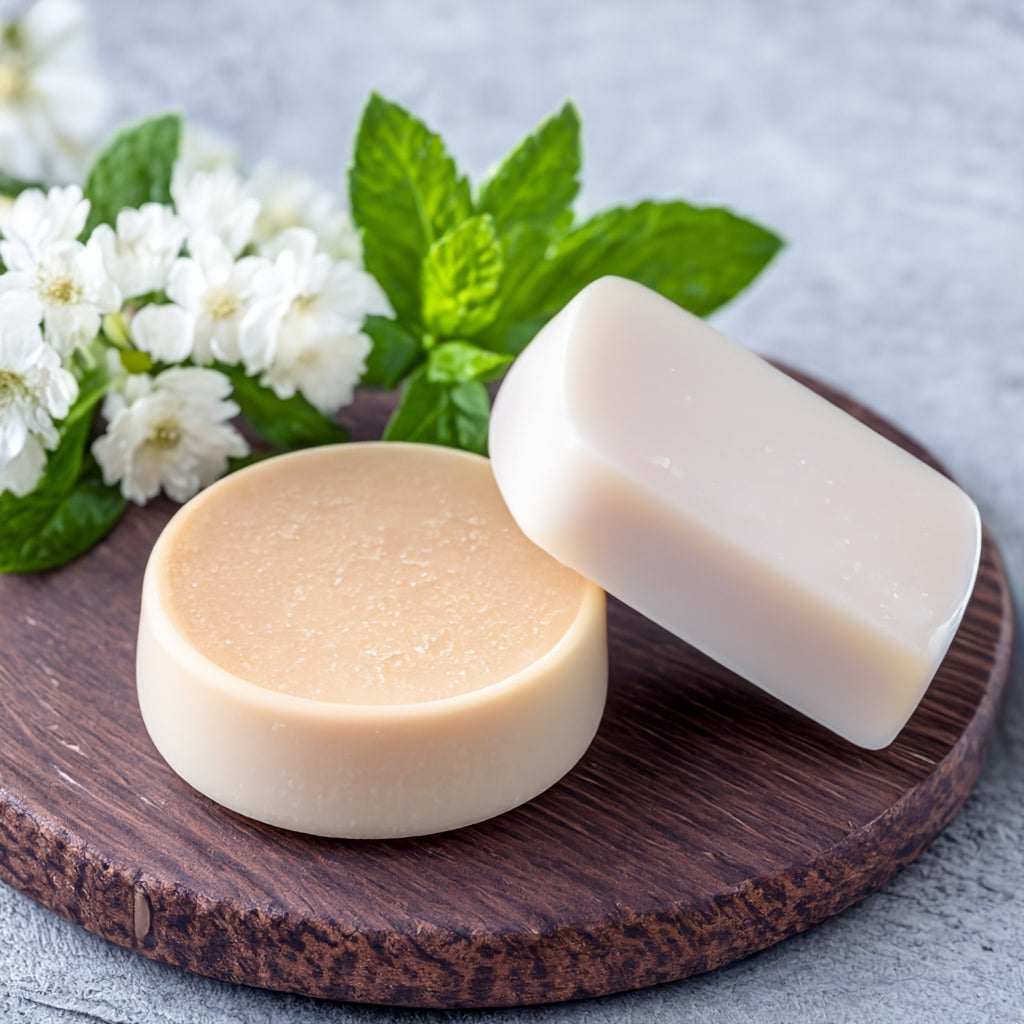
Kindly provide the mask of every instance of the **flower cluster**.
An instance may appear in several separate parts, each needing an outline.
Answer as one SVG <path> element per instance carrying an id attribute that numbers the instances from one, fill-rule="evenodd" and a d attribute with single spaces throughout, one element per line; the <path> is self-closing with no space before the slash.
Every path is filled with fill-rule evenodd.
<path id="1" fill-rule="evenodd" d="M 475 189 L 435 131 L 409 111 L 373 92 L 363 109 L 346 175 L 347 203 L 304 176 L 264 162 L 245 175 L 234 151 L 168 112 L 119 129 L 93 156 L 81 185 L 66 184 L 104 105 L 89 57 L 91 38 L 77 0 L 30 0 L 22 19 L 5 20 L 0 0 L 0 573 L 45 571 L 65 564 L 101 542 L 126 510 L 162 493 L 182 502 L 225 472 L 266 455 L 348 439 L 336 412 L 353 398 L 356 385 L 396 392 L 381 439 L 445 445 L 486 454 L 493 384 L 538 330 L 587 283 L 607 274 L 632 277 L 702 317 L 729 300 L 759 274 L 783 243 L 774 233 L 725 209 L 672 200 L 613 207 L 582 221 L 574 211 L 582 155 L 579 112 L 567 102 L 510 151 Z"/>
<path id="2" fill-rule="evenodd" d="M 328 193 L 301 176 L 264 167 L 249 180 L 187 136 L 171 182 L 172 202 L 121 209 L 113 224 L 99 224 L 85 236 L 90 205 L 78 185 L 22 191 L 0 219 L 0 438 L 0 490 L 26 495 L 40 483 L 48 452 L 60 442 L 57 425 L 77 400 L 84 366 L 103 379 L 102 432 L 90 448 L 107 485 L 118 485 L 124 497 L 141 505 L 161 491 L 182 502 L 225 472 L 231 459 L 247 455 L 248 444 L 232 422 L 238 413 L 230 372 L 242 372 L 284 400 L 298 394 L 327 417 L 351 401 L 371 346 L 362 328 L 367 314 L 389 312 L 386 297 L 361 266 L 358 236 L 349 218 Z"/>

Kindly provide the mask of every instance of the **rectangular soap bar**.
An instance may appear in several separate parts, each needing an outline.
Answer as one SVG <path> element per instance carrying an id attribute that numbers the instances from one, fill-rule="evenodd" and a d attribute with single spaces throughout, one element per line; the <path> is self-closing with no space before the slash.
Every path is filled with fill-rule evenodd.
<path id="1" fill-rule="evenodd" d="M 605 277 L 586 288 L 540 332 L 512 366 L 495 400 L 489 450 L 502 496 L 524 532 L 539 546 L 714 659 L 845 738 L 870 749 L 893 741 L 921 699 L 950 645 L 972 590 L 980 555 L 981 523 L 972 501 L 949 479 L 676 305 L 634 282 Z"/>

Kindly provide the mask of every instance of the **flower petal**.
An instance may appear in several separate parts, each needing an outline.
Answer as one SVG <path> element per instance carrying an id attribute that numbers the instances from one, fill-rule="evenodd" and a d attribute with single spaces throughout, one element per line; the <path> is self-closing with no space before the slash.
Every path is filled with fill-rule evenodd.
<path id="1" fill-rule="evenodd" d="M 192 351 L 195 332 L 195 316 L 172 303 L 164 305 L 150 304 L 138 310 L 132 319 L 130 327 L 132 338 L 137 347 L 160 362 L 175 363 L 188 359 Z"/>

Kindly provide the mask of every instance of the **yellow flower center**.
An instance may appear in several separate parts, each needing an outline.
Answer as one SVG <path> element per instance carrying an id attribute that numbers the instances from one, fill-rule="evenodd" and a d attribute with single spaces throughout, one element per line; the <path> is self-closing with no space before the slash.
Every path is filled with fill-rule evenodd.
<path id="1" fill-rule="evenodd" d="M 277 202 L 271 201 L 264 204 L 262 219 L 268 227 L 268 234 L 275 234 L 288 228 L 305 227 L 304 221 L 300 210 L 293 204 L 286 202 Z"/>
<path id="2" fill-rule="evenodd" d="M 42 293 L 43 297 L 53 303 L 68 304 L 75 304 L 82 298 L 82 288 L 72 275 L 66 274 L 58 274 L 43 282 Z"/>
<path id="3" fill-rule="evenodd" d="M 174 448 L 180 443 L 182 436 L 179 425 L 173 421 L 165 421 L 158 424 L 148 437 L 147 442 L 150 446 L 162 450 L 168 450 Z"/>
<path id="4" fill-rule="evenodd" d="M 293 366 L 297 369 L 314 367 L 320 358 L 320 354 L 315 348 L 311 347 L 301 350 L 293 362 Z"/>
<path id="5" fill-rule="evenodd" d="M 23 378 L 10 370 L 0 369 L 0 409 L 10 406 L 16 399 L 26 396 L 27 390 Z"/>
<path id="6" fill-rule="evenodd" d="M 215 288 L 210 291 L 206 298 L 206 307 L 209 314 L 214 320 L 220 320 L 228 318 L 236 314 L 239 309 L 239 303 L 236 295 L 224 288 Z"/>
<path id="7" fill-rule="evenodd" d="M 13 62 L 5 61 L 0 64 L 0 105 L 8 104 L 13 105 L 25 99 L 29 91 L 29 78 L 23 69 Z"/>

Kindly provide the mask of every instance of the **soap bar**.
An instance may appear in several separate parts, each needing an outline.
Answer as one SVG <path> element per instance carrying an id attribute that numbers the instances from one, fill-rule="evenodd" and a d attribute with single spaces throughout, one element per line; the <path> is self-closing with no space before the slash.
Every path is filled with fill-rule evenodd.
<path id="1" fill-rule="evenodd" d="M 976 506 L 953 482 L 692 315 L 645 287 L 617 278 L 604 278 L 587 287 L 544 327 L 513 364 L 496 397 L 490 429 L 490 452 L 501 493 L 524 532 L 549 553 L 731 670 L 853 743 L 869 748 L 885 747 L 894 739 L 920 701 L 950 645 L 972 590 L 980 555 L 981 529 Z"/>
<path id="2" fill-rule="evenodd" d="M 417 444 L 352 443 L 304 451 L 266 460 L 217 482 L 179 510 L 157 540 L 144 577 L 137 655 L 137 692 L 145 725 L 158 751 L 182 778 L 214 801 L 251 818 L 306 833 L 349 838 L 387 838 L 433 833 L 480 821 L 530 800 L 566 774 L 587 750 L 602 714 L 608 680 L 604 591 L 541 551 L 521 533 L 500 498 L 488 460 L 468 453 Z"/>

